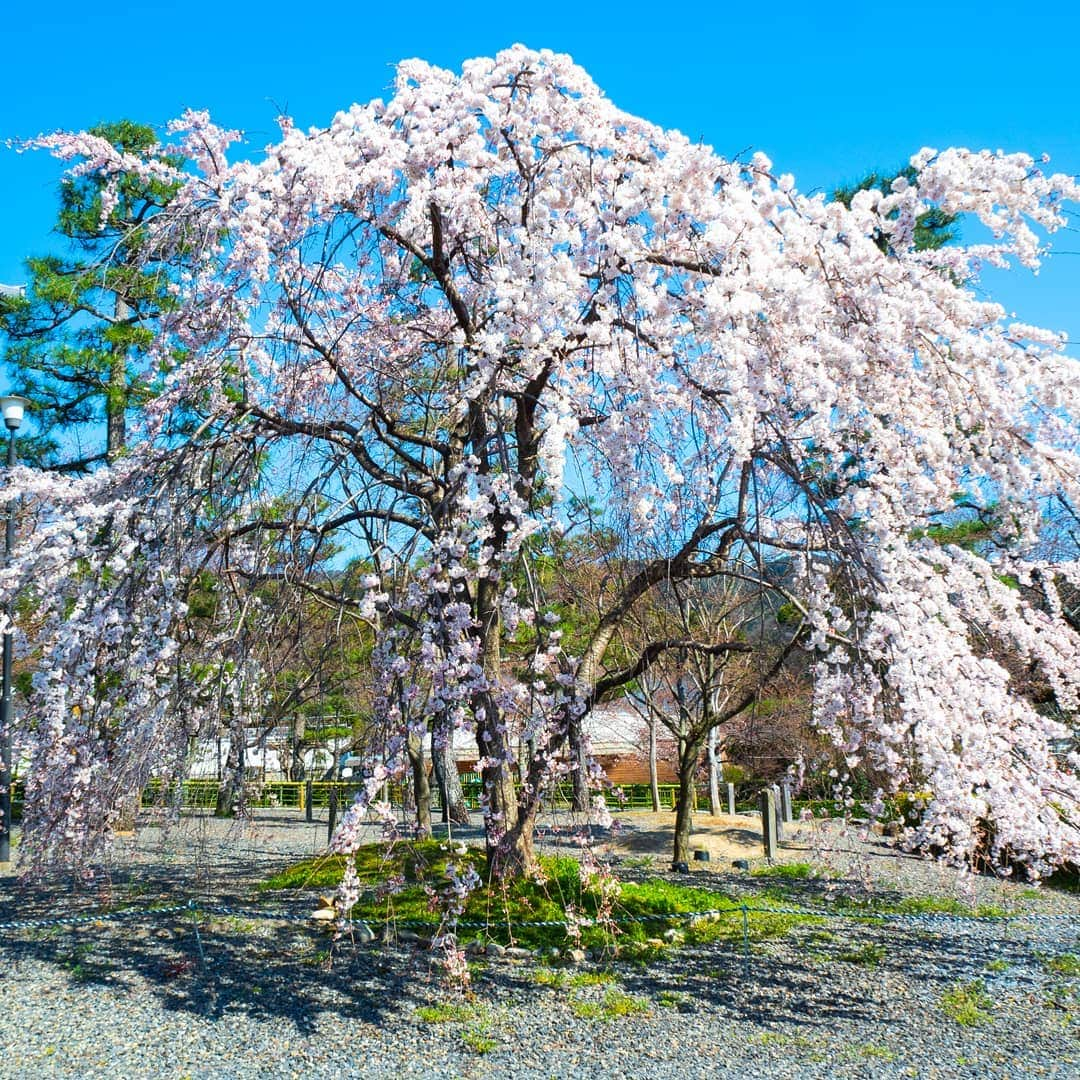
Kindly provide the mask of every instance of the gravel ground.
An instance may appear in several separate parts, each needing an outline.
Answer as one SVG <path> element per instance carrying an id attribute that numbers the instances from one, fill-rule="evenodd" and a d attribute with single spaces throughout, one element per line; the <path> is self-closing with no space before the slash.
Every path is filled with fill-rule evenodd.
<path id="1" fill-rule="evenodd" d="M 784 857 L 818 862 L 829 874 L 820 881 L 785 883 L 793 900 L 816 906 L 826 892 L 885 897 L 938 895 L 1005 907 L 1017 916 L 1004 920 L 802 923 L 784 937 L 754 942 L 748 956 L 737 941 L 682 948 L 647 966 L 619 963 L 609 968 L 611 984 L 575 985 L 596 963 L 554 974 L 531 961 L 479 960 L 475 973 L 475 999 L 467 1002 L 443 986 L 426 953 L 401 946 L 348 945 L 328 964 L 326 935 L 304 921 L 203 914 L 198 931 L 189 912 L 32 929 L 4 929 L 0 978 L 0 1077 L 650 1077 L 1011 1077 L 1080 1076 L 1080 897 L 978 879 L 961 881 L 935 865 L 900 854 L 880 840 L 827 831 L 795 841 Z M 0 879 L 0 921 L 99 911 L 105 903 L 251 905 L 250 884 L 272 870 L 320 848 L 326 824 L 307 825 L 284 812 L 239 825 L 198 818 L 170 830 L 144 828 L 86 883 L 56 881 L 34 887 Z M 694 882 L 748 898 L 778 882 L 715 866 L 693 875 Z M 959 988 L 978 987 L 982 1023 L 958 1024 L 947 1007 Z M 623 861 L 624 876 L 663 872 L 662 858 L 651 872 L 639 857 Z M 294 896 L 274 910 L 305 915 L 312 901 Z"/>

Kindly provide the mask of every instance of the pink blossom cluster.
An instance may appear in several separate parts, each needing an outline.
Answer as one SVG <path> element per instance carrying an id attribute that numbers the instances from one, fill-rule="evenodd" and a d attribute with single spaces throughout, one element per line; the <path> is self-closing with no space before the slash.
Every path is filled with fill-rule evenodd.
<path id="1" fill-rule="evenodd" d="M 171 132 L 191 165 L 152 230 L 157 249 L 177 252 L 176 308 L 164 317 L 155 352 L 165 373 L 125 462 L 81 481 L 14 473 L 4 498 L 25 498 L 37 535 L 0 575 L 4 598 L 32 593 L 36 610 L 17 624 L 38 675 L 20 735 L 33 759 L 27 828 L 42 856 L 101 832 L 114 798 L 182 752 L 202 721 L 189 692 L 241 638 L 191 643 L 180 596 L 200 567 L 242 586 L 267 568 L 256 527 L 275 484 L 319 498 L 296 532 L 334 536 L 373 566 L 351 608 L 377 628 L 377 710 L 391 733 L 386 769 L 400 774 L 406 738 L 435 724 L 476 732 L 484 762 L 490 843 L 521 835 L 549 779 L 568 767 L 560 755 L 571 723 L 591 706 L 620 617 L 663 577 L 644 570 L 639 591 L 602 614 L 585 655 L 566 655 L 529 561 L 569 521 L 571 500 L 598 493 L 628 521 L 635 542 L 688 577 L 722 573 L 769 590 L 798 611 L 817 664 L 816 719 L 853 760 L 934 793 L 916 840 L 965 856 L 984 844 L 998 863 L 1023 862 L 1035 873 L 1080 857 L 1076 772 L 1052 752 L 1067 730 L 1025 698 L 987 639 L 1042 673 L 1062 710 L 1075 710 L 1080 639 L 1060 608 L 1059 583 L 1077 581 L 1076 560 L 1048 558 L 1040 546 L 1049 507 L 1080 507 L 1080 379 L 1057 334 L 1011 320 L 976 287 L 982 263 L 1034 265 L 1080 188 L 1023 155 L 921 150 L 914 178 L 841 204 L 803 193 L 762 154 L 740 162 L 618 110 L 568 57 L 516 47 L 452 73 L 415 60 L 400 65 L 392 97 L 341 111 L 327 127 L 304 132 L 283 120 L 280 140 L 255 161 L 227 161 L 235 136 L 190 113 Z M 938 544 L 927 532 L 960 493 L 1006 526 L 995 553 Z M 928 206 L 978 217 L 994 234 L 993 243 L 916 252 L 913 223 Z M 40 141 L 79 170 L 111 175 L 164 168 L 124 158 L 84 134 Z M 238 653 L 213 676 L 234 685 L 236 716 L 258 705 L 257 674 Z M 372 780 L 361 806 L 345 815 L 334 847 L 349 852 L 380 781 Z M 500 650 L 511 639 L 533 641 L 532 663 L 510 666 Z M 526 773 L 515 804 L 501 782 L 515 765 Z M 245 459 L 244 481 L 220 483 L 224 463 Z"/>

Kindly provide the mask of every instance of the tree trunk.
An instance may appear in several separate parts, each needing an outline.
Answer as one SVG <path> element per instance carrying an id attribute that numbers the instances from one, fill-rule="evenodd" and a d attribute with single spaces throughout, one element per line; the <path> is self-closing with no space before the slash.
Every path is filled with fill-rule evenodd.
<path id="1" fill-rule="evenodd" d="M 433 769 L 439 791 L 442 808 L 442 821 L 458 825 L 469 825 L 469 815 L 453 750 L 453 734 L 433 728 L 431 749 Z"/>
<path id="2" fill-rule="evenodd" d="M 673 858 L 673 868 L 680 863 L 690 863 L 690 839 L 692 824 L 692 815 L 696 805 L 695 779 L 701 748 L 701 741 L 692 741 L 679 738 L 678 750 L 679 756 L 678 766 L 679 784 L 677 800 Z"/>
<path id="3" fill-rule="evenodd" d="M 720 763 L 717 748 L 717 731 L 715 727 L 709 730 L 708 742 L 709 786 L 710 814 L 715 817 L 720 815 L 722 811 L 719 786 L 720 774 Z"/>
<path id="4" fill-rule="evenodd" d="M 505 735 L 497 731 L 498 725 L 488 722 L 491 716 L 498 718 L 499 714 L 493 695 L 485 694 L 485 719 L 478 729 L 479 742 L 485 764 L 481 770 L 486 847 L 490 867 L 497 876 L 516 876 L 520 873 L 531 873 L 535 866 L 535 858 L 532 852 L 532 826 L 522 832 L 519 820 L 519 809 L 513 775 L 506 758 L 507 749 Z"/>
<path id="5" fill-rule="evenodd" d="M 421 736 L 410 731 L 407 741 L 407 751 L 411 766 L 415 802 L 416 824 L 416 835 L 418 839 L 431 837 L 431 806 L 430 787 Z"/>
<path id="6" fill-rule="evenodd" d="M 589 807 L 588 764 L 582 727 L 582 717 L 574 716 L 570 718 L 568 730 L 568 741 L 570 760 L 572 768 L 572 811 L 580 813 L 588 812 Z"/>
<path id="7" fill-rule="evenodd" d="M 303 758 L 304 739 L 306 732 L 306 717 L 302 715 L 297 715 L 293 717 L 289 751 L 290 758 L 287 778 L 291 781 L 296 782 L 304 781 L 306 777 L 306 770 Z"/>
<path id="8" fill-rule="evenodd" d="M 216 816 L 229 817 L 238 815 L 243 812 L 245 761 L 245 736 L 243 731 L 234 731 L 230 735 L 229 747 L 226 758 L 223 778 L 218 788 L 215 812 Z"/>
<path id="9" fill-rule="evenodd" d="M 653 813 L 659 813 L 661 808 L 658 780 L 657 753 L 657 732 L 656 728 L 657 720 L 650 708 L 649 723 L 649 769 L 650 785 Z"/>
<path id="10" fill-rule="evenodd" d="M 127 357 L 126 351 L 121 345 L 115 344 L 109 362 L 108 382 L 106 392 L 106 457 L 111 464 L 126 444 Z M 117 324 L 130 317 L 131 310 L 118 292 L 115 297 L 114 316 Z"/>
<path id="11" fill-rule="evenodd" d="M 539 802 L 530 799 L 517 817 L 515 823 L 505 834 L 499 843 L 488 849 L 488 866 L 492 877 L 497 880 L 535 876 L 538 868 L 534 846 L 535 824 Z"/>

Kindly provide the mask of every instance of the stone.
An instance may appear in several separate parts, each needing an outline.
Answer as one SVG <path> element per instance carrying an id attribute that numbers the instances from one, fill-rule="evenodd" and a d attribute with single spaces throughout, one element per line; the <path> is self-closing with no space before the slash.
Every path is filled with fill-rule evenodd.
<path id="1" fill-rule="evenodd" d="M 531 950 L 519 947 L 506 947 L 504 955 L 507 959 L 520 960 L 531 960 L 533 955 Z"/>
<path id="2" fill-rule="evenodd" d="M 765 857 L 771 861 L 777 853 L 779 837 L 778 838 L 776 803 L 775 796 L 771 789 L 766 788 L 762 790 L 759 796 L 759 805 L 762 822 L 762 837 Z"/>
<path id="3" fill-rule="evenodd" d="M 750 870 L 749 860 L 739 858 L 731 860 L 734 868 L 746 871 Z"/>
<path id="4" fill-rule="evenodd" d="M 495 942 L 488 942 L 485 947 L 485 954 L 492 957 L 502 957 L 506 952 L 506 948 L 500 944 Z"/>
<path id="5" fill-rule="evenodd" d="M 672 928 L 665 931 L 662 936 L 664 941 L 668 944 L 680 944 L 685 940 L 685 936 L 683 932 L 676 929 Z"/>
<path id="6" fill-rule="evenodd" d="M 584 963 L 586 959 L 586 955 L 583 949 L 577 948 L 573 948 L 565 952 L 565 957 L 568 962 L 575 965 Z"/>
<path id="7" fill-rule="evenodd" d="M 794 822 L 793 811 L 793 804 L 791 786 L 790 782 L 786 780 L 780 784 L 780 796 L 783 822 L 788 823 Z"/>
<path id="8" fill-rule="evenodd" d="M 361 943 L 368 944 L 372 942 L 376 939 L 376 935 L 374 931 L 366 921 L 360 920 L 352 924 L 352 933 L 354 938 Z"/>
<path id="9" fill-rule="evenodd" d="M 474 939 L 465 944 L 464 951 L 467 955 L 479 955 L 485 953 L 485 946 L 482 940 L 478 939 Z"/>

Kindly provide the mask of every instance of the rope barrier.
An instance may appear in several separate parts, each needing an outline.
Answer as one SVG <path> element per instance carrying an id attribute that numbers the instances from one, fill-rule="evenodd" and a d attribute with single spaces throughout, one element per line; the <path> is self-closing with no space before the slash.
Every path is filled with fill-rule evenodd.
<path id="1" fill-rule="evenodd" d="M 750 914 L 781 915 L 810 919 L 836 919 L 868 922 L 955 923 L 1021 922 L 1050 925 L 1061 922 L 1080 921 L 1075 914 L 1006 913 L 964 914 L 937 912 L 917 913 L 872 911 L 856 912 L 797 907 L 759 907 L 744 903 L 699 911 L 616 916 L 603 922 L 619 925 L 683 922 L 698 919 L 714 919 L 741 913 L 747 931 L 746 919 Z M 201 914 L 268 921 L 311 922 L 310 913 L 252 908 L 236 908 L 225 905 L 200 904 L 193 899 L 184 904 L 160 907 L 136 908 L 62 916 L 49 919 L 0 920 L 0 932 L 67 927 L 145 917 L 158 917 L 190 912 L 196 921 Z M 440 924 L 433 920 L 383 918 L 355 920 L 382 926 L 437 928 Z M 564 920 L 517 920 L 510 922 L 501 921 L 494 925 L 514 928 L 564 928 L 569 924 Z M 462 929 L 487 929 L 494 924 L 488 921 L 457 920 L 455 926 Z M 575 925 L 585 927 L 596 925 L 596 919 L 584 918 L 575 921 Z"/>

